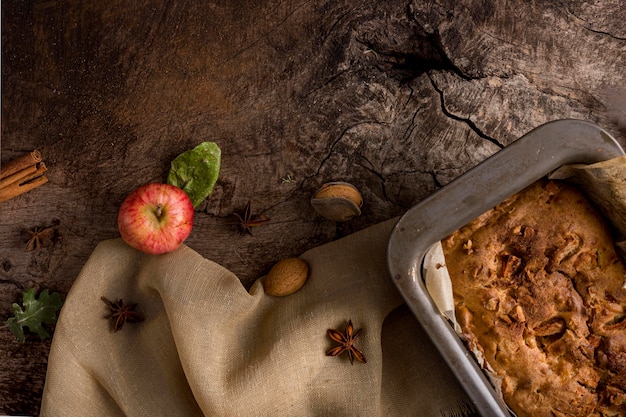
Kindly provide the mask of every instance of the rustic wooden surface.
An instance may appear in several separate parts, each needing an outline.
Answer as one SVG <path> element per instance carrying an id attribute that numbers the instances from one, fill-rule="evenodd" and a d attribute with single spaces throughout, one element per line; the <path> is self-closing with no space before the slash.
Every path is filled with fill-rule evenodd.
<path id="1" fill-rule="evenodd" d="M 35 148 L 41 151 L 49 168 L 49 184 L 0 205 L 0 312 L 4 321 L 28 287 L 48 288 L 65 295 L 94 247 L 104 239 L 117 237 L 116 216 L 120 201 L 136 186 L 151 181 L 164 181 L 171 158 L 205 140 L 217 141 L 223 152 L 220 180 L 208 201 L 199 208 L 188 246 L 235 272 L 247 287 L 276 261 L 398 215 L 468 169 L 541 123 L 562 118 L 584 119 L 602 125 L 625 145 L 623 98 L 626 85 L 626 31 L 623 1 L 497 1 L 494 8 L 479 0 L 405 1 L 212 0 L 132 1 L 9 1 L 2 2 L 2 163 Z M 29 336 L 21 346 L 6 329 L 0 330 L 0 413 L 38 413 L 50 343 Z M 346 224 L 335 224 L 318 217 L 308 202 L 311 195 L 324 181 L 347 180 L 361 189 L 365 200 L 362 216 Z M 26 253 L 23 231 L 35 226 L 57 226 L 60 239 L 42 250 Z M 241 211 L 249 199 L 255 212 L 267 215 L 272 220 L 249 235 L 239 236 L 232 214 Z"/>

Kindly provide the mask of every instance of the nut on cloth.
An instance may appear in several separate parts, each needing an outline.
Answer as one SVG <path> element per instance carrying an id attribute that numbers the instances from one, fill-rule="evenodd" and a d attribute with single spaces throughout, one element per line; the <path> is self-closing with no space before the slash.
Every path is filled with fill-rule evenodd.
<path id="1" fill-rule="evenodd" d="M 307 252 L 300 257 L 310 265 L 310 276 L 304 288 L 286 297 L 266 296 L 259 278 L 247 292 L 234 274 L 184 245 L 172 253 L 151 257 L 127 246 L 120 238 L 101 242 L 87 261 L 68 294 L 53 337 L 40 415 L 44 417 L 67 416 L 229 416 L 460 416 L 469 409 L 469 399 L 402 300 L 387 272 L 386 246 L 395 218 Z M 343 328 L 348 318 L 363 330 L 358 345 L 366 354 L 369 362 L 351 365 L 347 357 L 329 357 L 324 354 L 333 343 L 326 335 L 327 328 Z M 100 296 L 136 303 L 146 319 L 113 334 Z"/>

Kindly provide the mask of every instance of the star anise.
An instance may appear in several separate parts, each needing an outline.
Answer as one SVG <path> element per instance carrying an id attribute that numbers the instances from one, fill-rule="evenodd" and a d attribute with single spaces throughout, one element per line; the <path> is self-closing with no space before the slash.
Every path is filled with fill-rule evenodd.
<path id="1" fill-rule="evenodd" d="M 344 352 L 348 352 L 348 356 L 352 365 L 354 359 L 365 364 L 366 360 L 364 354 L 359 349 L 354 346 L 355 341 L 361 333 L 362 329 L 360 329 L 355 332 L 354 327 L 351 320 L 348 320 L 344 333 L 333 329 L 328 329 L 327 332 L 328 336 L 334 341 L 340 343 L 340 345 L 332 348 L 325 354 L 328 356 L 338 356 Z"/>
<path id="2" fill-rule="evenodd" d="M 102 296 L 101 299 L 107 306 L 111 312 L 104 318 L 110 319 L 113 323 L 113 328 L 114 332 L 121 330 L 126 322 L 133 323 L 144 321 L 144 317 L 140 313 L 136 311 L 137 304 L 125 305 L 122 299 L 113 302 Z"/>
<path id="3" fill-rule="evenodd" d="M 264 224 L 270 220 L 270 218 L 262 214 L 257 216 L 252 215 L 251 207 L 251 203 L 252 202 L 248 201 L 245 207 L 243 216 L 237 213 L 232 213 L 239 221 L 240 235 L 247 233 L 252 236 L 252 227 L 256 227 L 260 226 Z"/>
<path id="4" fill-rule="evenodd" d="M 25 251 L 29 252 L 40 249 L 45 246 L 49 246 L 51 244 L 56 233 L 56 228 L 51 226 L 49 227 L 36 227 L 29 229 L 25 231 L 27 238 L 26 246 Z"/>

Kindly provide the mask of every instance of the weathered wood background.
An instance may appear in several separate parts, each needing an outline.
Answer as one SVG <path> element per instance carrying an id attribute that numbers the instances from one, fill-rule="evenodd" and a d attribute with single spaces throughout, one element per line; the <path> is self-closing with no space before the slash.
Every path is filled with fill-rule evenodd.
<path id="1" fill-rule="evenodd" d="M 11 303 L 21 301 L 21 292 L 31 287 L 48 288 L 65 295 L 94 247 L 102 240 L 117 237 L 116 216 L 119 203 L 133 188 L 150 181 L 164 181 L 171 159 L 205 139 L 217 142 L 223 151 L 222 170 L 214 193 L 198 210 L 188 246 L 235 272 L 247 287 L 276 261 L 400 214 L 477 163 L 543 122 L 564 118 L 586 119 L 603 126 L 625 145 L 624 98 L 626 83 L 626 20 L 623 0 L 591 1 L 453 0 L 429 1 L 297 0 L 121 1 L 6 0 L 2 4 L 2 163 L 35 148 L 40 150 L 49 169 L 49 184 L 0 205 L 0 312 L 3 320 L 11 314 Z M 0 413 L 38 413 L 50 344 L 29 336 L 21 346 L 5 328 L 0 331 Z M 311 195 L 324 181 L 347 180 L 361 189 L 365 200 L 362 217 L 340 225 L 319 218 L 308 203 Z M 61 239 L 40 251 L 26 252 L 23 231 L 35 226 L 57 226 Z M 255 214 L 265 213 L 272 221 L 240 237 L 232 213 L 241 211 L 249 199 Z"/>

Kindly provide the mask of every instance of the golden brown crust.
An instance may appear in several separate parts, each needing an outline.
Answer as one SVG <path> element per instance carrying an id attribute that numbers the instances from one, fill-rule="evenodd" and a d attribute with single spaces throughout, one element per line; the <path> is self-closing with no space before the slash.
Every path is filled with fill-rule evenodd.
<path id="1" fill-rule="evenodd" d="M 539 181 L 458 230 L 443 241 L 444 251 L 453 286 L 457 314 L 466 342 L 472 349 L 482 351 L 486 361 L 502 380 L 502 390 L 506 402 L 520 416 L 607 416 L 626 415 L 626 291 L 623 287 L 626 276 L 626 268 L 616 253 L 610 229 L 593 207 L 579 191 L 567 184 L 550 181 Z"/>

